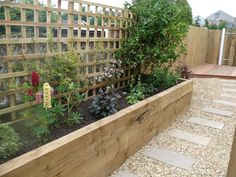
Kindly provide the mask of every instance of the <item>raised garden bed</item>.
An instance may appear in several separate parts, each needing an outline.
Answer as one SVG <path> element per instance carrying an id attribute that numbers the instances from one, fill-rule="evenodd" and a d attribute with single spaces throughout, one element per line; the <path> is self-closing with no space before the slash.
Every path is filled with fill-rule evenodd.
<path id="1" fill-rule="evenodd" d="M 187 80 L 167 90 L 146 99 L 134 105 L 128 107 L 114 114 L 67 135 L 43 146 L 29 152 L 4 164 L 0 165 L 0 176 L 4 176 L 19 177 L 19 176 L 28 177 L 56 176 L 73 177 L 77 176 L 90 177 L 98 176 L 101 177 L 109 175 L 111 173 L 117 168 L 130 156 L 136 152 L 161 131 L 171 124 L 172 122 L 188 108 L 191 102 L 192 92 L 192 81 Z"/>

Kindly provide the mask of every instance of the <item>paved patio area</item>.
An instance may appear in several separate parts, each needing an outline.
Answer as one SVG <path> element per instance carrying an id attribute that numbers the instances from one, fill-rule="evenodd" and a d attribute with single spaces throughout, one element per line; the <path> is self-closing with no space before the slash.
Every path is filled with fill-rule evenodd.
<path id="1" fill-rule="evenodd" d="M 117 177 L 197 177 L 201 176 L 208 177 L 221 177 L 226 176 L 236 124 L 236 80 L 209 79 L 205 79 L 194 79 L 194 88 L 192 104 L 188 111 L 183 116 L 179 117 L 175 123 L 163 132 L 152 139 L 153 140 L 125 162 L 112 176 Z"/>

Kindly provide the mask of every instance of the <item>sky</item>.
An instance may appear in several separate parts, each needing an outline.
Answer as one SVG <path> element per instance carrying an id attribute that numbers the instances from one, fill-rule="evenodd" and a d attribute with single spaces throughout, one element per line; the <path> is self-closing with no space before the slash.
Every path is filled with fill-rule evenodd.
<path id="1" fill-rule="evenodd" d="M 236 17 L 236 0 L 188 0 L 189 3 L 192 8 L 193 16 L 195 16 L 199 15 L 205 18 L 210 15 L 219 10 L 222 10 L 231 15 L 235 17 Z M 90 1 L 98 3 L 105 4 L 118 7 L 123 7 L 124 1 L 131 2 L 131 0 L 87 0 Z"/>
<path id="2" fill-rule="evenodd" d="M 192 8 L 193 16 L 195 16 L 199 15 L 205 18 L 217 11 L 220 10 L 221 10 L 235 17 L 236 17 L 236 0 L 188 0 L 189 3 Z"/>

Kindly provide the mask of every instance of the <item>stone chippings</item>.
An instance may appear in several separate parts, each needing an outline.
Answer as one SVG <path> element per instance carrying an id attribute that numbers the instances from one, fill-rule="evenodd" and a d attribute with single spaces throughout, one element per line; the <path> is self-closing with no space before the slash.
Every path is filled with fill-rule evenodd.
<path id="1" fill-rule="evenodd" d="M 235 126 L 236 126 L 236 113 L 230 119 L 223 116 L 213 114 L 202 111 L 202 108 L 206 106 L 235 112 L 235 108 L 230 106 L 215 103 L 211 100 L 219 99 L 221 94 L 227 94 L 222 90 L 228 87 L 222 86 L 222 80 L 218 79 L 193 79 L 194 83 L 194 88 L 192 102 L 191 106 L 187 112 L 168 128 L 163 132 L 159 134 L 155 137 L 144 147 L 134 155 L 129 158 L 115 173 L 120 170 L 130 171 L 140 177 L 190 177 L 221 177 L 226 176 L 231 149 Z M 196 161 L 190 170 L 186 170 L 173 166 L 167 164 L 144 155 L 142 154 L 149 148 L 164 148 L 168 150 L 177 152 L 189 157 L 195 158 Z M 210 142 L 207 147 L 206 147 L 169 136 L 168 132 L 174 129 L 179 129 L 210 138 Z M 224 123 L 224 127 L 221 129 L 217 129 L 192 123 L 187 120 L 193 117 L 200 117 L 205 119 Z M 234 98 L 227 99 L 227 100 L 236 102 Z"/>

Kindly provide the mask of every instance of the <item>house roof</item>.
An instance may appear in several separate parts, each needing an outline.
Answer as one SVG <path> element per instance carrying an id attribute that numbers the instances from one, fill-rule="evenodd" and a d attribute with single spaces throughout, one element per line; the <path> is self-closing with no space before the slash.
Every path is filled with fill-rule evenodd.
<path id="1" fill-rule="evenodd" d="M 227 13 L 221 10 L 220 10 L 216 12 L 207 17 L 208 21 L 209 20 L 220 20 L 218 19 L 230 22 L 234 22 L 234 17 Z M 218 15 L 218 18 L 216 19 L 216 15 Z"/>
<path id="2" fill-rule="evenodd" d="M 204 20 L 206 19 L 199 15 L 192 18 L 195 19 L 199 19 L 197 18 Z"/>
<path id="3" fill-rule="evenodd" d="M 221 10 L 219 10 L 212 14 L 213 15 L 217 13 L 222 14 L 224 14 L 230 16 L 231 18 L 235 18 L 233 16 Z M 209 18 L 211 16 L 210 14 Z"/>

